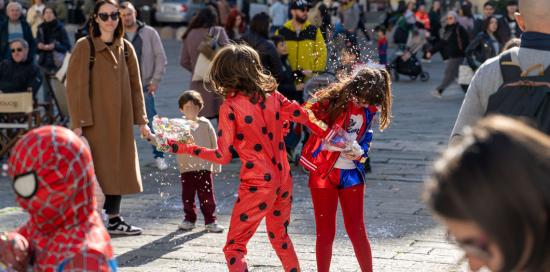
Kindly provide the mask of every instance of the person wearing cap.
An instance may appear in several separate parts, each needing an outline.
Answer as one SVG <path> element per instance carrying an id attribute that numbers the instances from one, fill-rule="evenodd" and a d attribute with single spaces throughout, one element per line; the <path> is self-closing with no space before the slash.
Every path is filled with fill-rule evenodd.
<path id="1" fill-rule="evenodd" d="M 298 83 L 303 83 L 312 76 L 313 73 L 324 71 L 326 66 L 327 50 L 325 42 L 320 29 L 313 25 L 308 20 L 308 2 L 304 0 L 291 1 L 290 7 L 292 19 L 286 22 L 276 33 L 284 38 L 286 42 L 288 51 L 288 60 L 291 68 L 296 76 Z"/>

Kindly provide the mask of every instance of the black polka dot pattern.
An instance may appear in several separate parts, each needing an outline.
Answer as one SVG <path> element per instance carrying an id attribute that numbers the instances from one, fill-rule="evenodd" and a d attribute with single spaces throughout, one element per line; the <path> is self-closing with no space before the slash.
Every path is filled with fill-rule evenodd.
<path id="1" fill-rule="evenodd" d="M 222 159 L 222 155 L 218 152 L 216 150 L 215 154 L 216 158 L 220 159 L 221 157 Z"/>
<path id="2" fill-rule="evenodd" d="M 230 245 L 231 245 L 235 244 L 235 240 L 231 239 L 228 243 Z"/>
<path id="3" fill-rule="evenodd" d="M 192 152 L 196 155 L 198 155 L 202 152 L 201 151 L 200 149 L 196 149 Z"/>
<path id="4" fill-rule="evenodd" d="M 177 153 L 179 149 L 179 146 L 178 145 L 174 143 L 173 145 L 172 143 L 172 152 Z"/>
<path id="5" fill-rule="evenodd" d="M 276 161 L 275 156 L 274 158 L 273 156 L 271 160 L 274 165 L 276 164 Z"/>
<path id="6" fill-rule="evenodd" d="M 233 113 L 229 113 L 228 115 L 228 119 L 232 121 L 235 120 L 235 114 Z"/>
<path id="7" fill-rule="evenodd" d="M 267 204 L 264 202 L 262 203 L 258 206 L 261 211 L 265 210 L 267 208 Z"/>
<path id="8" fill-rule="evenodd" d="M 217 134 L 219 138 L 220 137 L 222 136 L 222 130 L 220 129 Z"/>
<path id="9" fill-rule="evenodd" d="M 267 134 L 267 127 L 262 127 L 261 129 L 263 134 Z"/>
<path id="10" fill-rule="evenodd" d="M 254 167 L 254 163 L 249 161 L 249 162 L 246 163 L 245 166 L 247 169 L 252 169 Z"/>
<path id="11" fill-rule="evenodd" d="M 279 171 L 282 171 L 282 165 L 283 164 L 279 163 L 277 165 Z"/>
<path id="12" fill-rule="evenodd" d="M 286 250 L 288 248 L 288 244 L 286 242 L 282 244 L 281 247 L 281 248 Z"/>
<path id="13" fill-rule="evenodd" d="M 257 192 L 258 188 L 254 186 L 253 186 L 249 188 L 249 192 L 250 192 L 252 193 Z"/>
<path id="14" fill-rule="evenodd" d="M 278 146 L 279 150 L 283 150 L 284 148 L 284 142 L 280 142 Z"/>
<path id="15" fill-rule="evenodd" d="M 276 195 L 279 195 L 280 193 L 280 188 L 281 187 L 277 188 L 276 193 Z"/>
<path id="16" fill-rule="evenodd" d="M 260 152 L 262 149 L 262 145 L 261 144 L 257 144 L 254 146 L 254 149 L 256 152 Z"/>
<path id="17" fill-rule="evenodd" d="M 233 145 L 230 145 L 228 149 L 229 151 L 229 152 L 233 153 L 237 151 L 235 150 Z"/>
<path id="18" fill-rule="evenodd" d="M 287 190 L 286 192 L 284 192 L 281 196 L 283 199 L 288 197 L 289 193 Z"/>
<path id="19" fill-rule="evenodd" d="M 273 213 L 273 215 L 279 217 L 277 216 L 281 216 L 281 211 L 277 210 L 276 209 Z"/>
<path id="20" fill-rule="evenodd" d="M 269 139 L 272 140 L 273 140 L 274 135 L 272 134 L 274 133 L 269 132 L 268 135 Z"/>
<path id="21" fill-rule="evenodd" d="M 288 272 L 298 272 L 298 269 L 297 268 L 293 268 Z"/>
<path id="22" fill-rule="evenodd" d="M 266 107 L 265 102 L 261 102 L 260 105 L 260 106 L 262 110 L 266 109 Z"/>
<path id="23" fill-rule="evenodd" d="M 231 264 L 229 265 L 234 265 L 236 261 L 236 258 L 234 257 L 232 257 L 229 262 Z"/>
<path id="24" fill-rule="evenodd" d="M 280 114 L 278 111 L 275 116 L 275 119 L 278 120 L 280 119 Z"/>
<path id="25" fill-rule="evenodd" d="M 267 172 L 264 176 L 264 180 L 267 181 L 271 181 L 271 177 L 272 178 L 270 174 L 268 173 Z"/>
<path id="26" fill-rule="evenodd" d="M 299 117 L 301 114 L 299 110 L 295 110 L 293 113 L 293 114 L 295 117 Z"/>
<path id="27" fill-rule="evenodd" d="M 258 101 L 259 100 L 255 97 L 251 97 L 250 100 L 250 101 L 252 104 L 256 104 Z"/>
<path id="28" fill-rule="evenodd" d="M 242 141 L 244 138 L 244 134 L 240 133 L 237 133 L 236 136 L 237 140 L 238 140 Z"/>
<path id="29" fill-rule="evenodd" d="M 240 219 L 242 222 L 246 222 L 248 219 L 248 215 L 244 213 L 243 212 L 240 216 Z"/>
<path id="30" fill-rule="evenodd" d="M 248 115 L 246 116 L 245 116 L 244 120 L 246 124 L 250 124 L 254 121 L 253 120 L 252 116 Z"/>
<path id="31" fill-rule="evenodd" d="M 270 239 L 274 239 L 275 238 L 275 234 L 273 232 L 269 232 L 268 234 Z"/>
<path id="32" fill-rule="evenodd" d="M 236 201 L 236 203 L 240 203 L 240 198 L 238 197 Z"/>

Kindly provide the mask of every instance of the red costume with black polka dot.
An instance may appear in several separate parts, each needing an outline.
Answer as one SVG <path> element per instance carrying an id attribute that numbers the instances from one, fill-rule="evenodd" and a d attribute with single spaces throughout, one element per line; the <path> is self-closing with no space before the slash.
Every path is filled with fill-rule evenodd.
<path id="1" fill-rule="evenodd" d="M 66 128 L 51 126 L 44 126 L 27 133 L 14 147 L 8 162 L 9 174 L 12 178 L 17 202 L 29 215 L 29 220 L 15 231 L 1 237 L 0 242 L 0 262 L 21 267 L 32 265 L 32 271 L 116 271 L 117 267 L 114 258 L 109 236 L 98 214 L 95 210 L 96 202 L 94 195 L 95 176 L 90 149 L 72 132 Z"/>
<path id="2" fill-rule="evenodd" d="M 312 129 L 319 136 L 327 133 L 325 124 L 317 120 L 312 113 L 304 109 L 297 102 L 291 102 L 277 92 L 267 93 L 265 99 L 258 97 L 249 97 L 237 92 L 233 92 L 228 95 L 220 108 L 217 150 L 191 145 L 180 144 L 168 141 L 174 152 L 192 154 L 207 160 L 222 164 L 230 163 L 232 157 L 231 150 L 236 150 L 242 162 L 238 195 L 231 217 L 231 221 L 224 253 L 230 271 L 247 271 L 247 264 L 245 258 L 247 251 L 246 245 L 255 232 L 261 221 L 265 216 L 268 235 L 272 245 L 283 265 L 285 271 L 300 271 L 298 260 L 287 231 L 290 220 L 292 197 L 292 180 L 284 143 L 285 124 L 288 120 L 304 124 Z"/>

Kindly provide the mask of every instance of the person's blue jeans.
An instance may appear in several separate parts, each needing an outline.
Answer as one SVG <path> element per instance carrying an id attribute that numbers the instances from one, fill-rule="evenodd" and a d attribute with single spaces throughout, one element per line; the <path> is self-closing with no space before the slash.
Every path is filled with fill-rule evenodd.
<path id="1" fill-rule="evenodd" d="M 148 123 L 149 128 L 150 128 L 152 133 L 154 133 L 154 130 L 152 126 L 153 118 L 157 114 L 155 104 L 154 95 L 149 94 L 147 90 L 148 85 L 147 85 L 145 86 L 144 87 L 144 98 L 147 117 L 149 122 Z M 156 146 L 152 146 L 153 151 L 153 155 L 155 159 L 158 158 L 164 158 L 164 153 L 161 152 L 156 149 Z"/>

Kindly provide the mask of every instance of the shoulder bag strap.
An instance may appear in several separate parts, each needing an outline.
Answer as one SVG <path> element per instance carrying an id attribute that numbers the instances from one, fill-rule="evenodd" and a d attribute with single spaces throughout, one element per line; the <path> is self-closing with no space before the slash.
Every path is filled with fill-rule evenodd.
<path id="1" fill-rule="evenodd" d="M 90 51 L 89 60 L 89 73 L 88 86 L 89 96 L 91 100 L 92 79 L 92 72 L 95 61 L 95 47 L 92 38 L 89 36 L 86 37 L 86 38 L 88 42 Z"/>
<path id="2" fill-rule="evenodd" d="M 513 62 L 512 57 L 512 52 L 509 51 L 500 55 L 499 61 L 503 80 L 504 84 L 506 84 L 520 81 L 522 72 L 520 67 L 518 63 Z"/>

